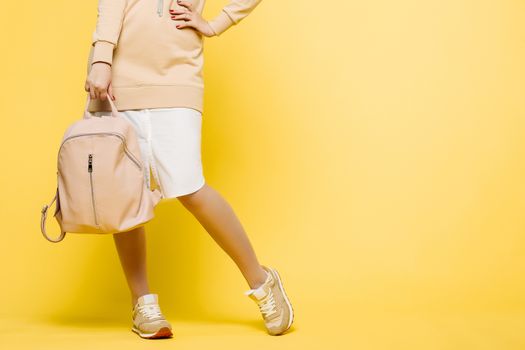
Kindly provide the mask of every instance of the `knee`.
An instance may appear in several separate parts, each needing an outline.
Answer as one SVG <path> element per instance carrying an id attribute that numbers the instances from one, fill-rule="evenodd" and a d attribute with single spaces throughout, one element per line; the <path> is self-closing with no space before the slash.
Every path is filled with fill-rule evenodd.
<path id="1" fill-rule="evenodd" d="M 197 206 L 201 204 L 203 200 L 204 196 L 205 195 L 203 195 L 206 190 L 208 184 L 204 184 L 202 187 L 195 191 L 191 193 L 184 195 L 178 197 L 179 201 L 186 207 L 191 206 Z"/>

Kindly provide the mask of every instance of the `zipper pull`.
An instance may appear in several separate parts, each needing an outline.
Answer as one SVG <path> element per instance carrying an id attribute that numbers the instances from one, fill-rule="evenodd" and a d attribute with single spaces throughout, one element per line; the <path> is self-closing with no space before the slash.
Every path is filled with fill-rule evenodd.
<path id="1" fill-rule="evenodd" d="M 94 155 L 90 154 L 89 153 L 88 164 L 88 172 L 92 172 L 92 156 Z"/>

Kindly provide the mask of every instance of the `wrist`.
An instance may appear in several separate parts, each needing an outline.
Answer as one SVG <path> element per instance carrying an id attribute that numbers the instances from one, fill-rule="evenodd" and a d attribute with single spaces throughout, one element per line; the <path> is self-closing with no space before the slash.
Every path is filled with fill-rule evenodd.
<path id="1" fill-rule="evenodd" d="M 112 64 L 113 52 L 115 45 L 112 43 L 106 41 L 98 40 L 100 41 L 96 41 L 93 45 L 94 46 L 93 51 L 93 62 L 105 62 L 110 65 Z"/>
<path id="2" fill-rule="evenodd" d="M 222 10 L 218 15 L 211 19 L 208 23 L 212 30 L 216 36 L 219 36 L 225 31 L 233 25 L 235 24 L 234 22 L 224 10 Z"/>
<path id="3" fill-rule="evenodd" d="M 213 28 L 208 21 L 205 21 L 206 24 L 209 29 L 211 34 L 210 33 L 209 37 L 217 36 L 217 34 Z"/>

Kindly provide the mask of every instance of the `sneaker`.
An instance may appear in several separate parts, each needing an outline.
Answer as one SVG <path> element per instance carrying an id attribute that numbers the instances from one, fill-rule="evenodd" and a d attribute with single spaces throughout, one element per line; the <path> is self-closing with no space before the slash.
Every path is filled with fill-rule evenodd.
<path id="1" fill-rule="evenodd" d="M 158 302 L 158 294 L 146 294 L 138 298 L 137 302 L 132 311 L 133 324 L 132 331 L 138 334 L 140 337 L 149 339 L 154 338 L 163 338 L 172 336 L 171 325 L 164 317 L 161 312 Z"/>
<path id="2" fill-rule="evenodd" d="M 256 289 L 251 289 L 243 293 L 255 301 L 259 308 L 264 319 L 267 330 L 270 335 L 280 335 L 290 328 L 293 321 L 293 308 L 285 292 L 278 271 L 271 267 L 261 266 L 267 273 L 267 278 L 265 282 Z"/>

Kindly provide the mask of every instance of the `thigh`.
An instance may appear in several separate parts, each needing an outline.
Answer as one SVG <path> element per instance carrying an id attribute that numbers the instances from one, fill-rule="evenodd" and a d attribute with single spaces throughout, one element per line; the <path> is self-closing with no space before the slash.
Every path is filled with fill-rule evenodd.
<path id="1" fill-rule="evenodd" d="M 204 179 L 201 158 L 201 139 L 202 117 L 200 112 L 191 108 L 177 107 L 175 108 L 161 108 L 149 109 L 150 131 L 152 158 L 160 187 L 163 192 L 165 198 L 175 197 L 194 192 L 204 185 Z"/>

